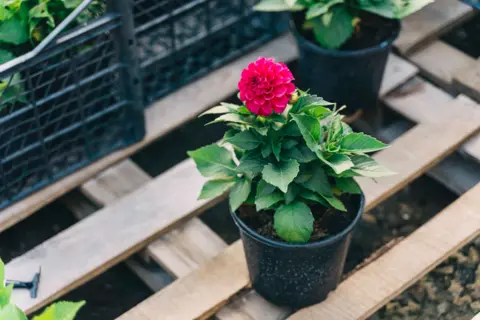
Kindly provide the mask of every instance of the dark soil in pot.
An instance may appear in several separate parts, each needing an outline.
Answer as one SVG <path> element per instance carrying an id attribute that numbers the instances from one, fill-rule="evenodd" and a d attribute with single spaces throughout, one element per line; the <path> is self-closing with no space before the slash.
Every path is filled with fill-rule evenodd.
<path id="1" fill-rule="evenodd" d="M 232 215 L 239 228 L 245 251 L 251 282 L 256 291 L 274 304 L 288 306 L 294 308 L 299 308 L 321 302 L 326 298 L 329 292 L 335 289 L 340 281 L 353 230 L 362 215 L 364 207 L 364 197 L 358 195 L 348 197 L 345 201 L 348 212 L 342 213 L 315 206 L 311 208 L 315 218 L 314 232 L 311 241 L 305 244 L 289 244 L 278 238 L 272 228 L 273 212 L 263 212 L 257 213 L 252 208 L 244 207 Z"/>
<path id="2" fill-rule="evenodd" d="M 400 29 L 400 21 L 387 19 L 371 14 L 361 12 L 360 17 L 361 21 L 350 39 L 337 50 L 323 48 L 316 42 L 312 31 L 303 29 L 304 17 L 304 12 L 292 14 L 292 30 L 296 38 L 300 52 L 299 65 L 299 73 L 297 85 L 305 90 L 310 89 L 314 93 L 330 101 L 335 101 L 340 105 L 348 105 L 347 114 L 354 114 L 358 109 L 375 107 L 377 101 L 386 64 L 393 42 L 398 36 Z"/>

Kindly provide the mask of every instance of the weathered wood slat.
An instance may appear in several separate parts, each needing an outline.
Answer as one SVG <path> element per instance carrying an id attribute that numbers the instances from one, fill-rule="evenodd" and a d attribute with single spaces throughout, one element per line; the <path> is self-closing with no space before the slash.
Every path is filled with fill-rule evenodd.
<path id="1" fill-rule="evenodd" d="M 147 135 L 143 141 L 132 146 L 114 153 L 92 164 L 45 188 L 23 200 L 5 209 L 0 212 L 0 232 L 10 227 L 77 186 L 85 182 L 100 172 L 134 153 L 159 137 L 164 135 L 180 125 L 192 119 L 207 108 L 228 97 L 236 90 L 238 82 L 238 76 L 248 63 L 260 56 L 272 56 L 281 61 L 290 61 L 298 55 L 291 35 L 285 35 L 233 62 L 155 103 L 146 110 L 146 125 Z"/>
<path id="2" fill-rule="evenodd" d="M 470 99 L 462 95 L 455 99 L 436 87 L 421 79 L 415 79 L 401 90 L 397 90 L 386 96 L 383 100 L 389 107 L 413 121 L 419 123 L 458 121 L 472 114 L 477 114 L 480 110 L 480 106 Z M 468 155 L 480 163 L 480 135 L 476 135 L 461 148 Z"/>
<path id="3" fill-rule="evenodd" d="M 480 101 L 480 59 L 474 63 L 459 70 L 455 73 L 453 81 L 453 85 L 458 91 L 463 93 L 471 97 L 477 101 Z"/>
<path id="4" fill-rule="evenodd" d="M 405 60 L 394 54 L 390 54 L 387 63 L 384 76 L 381 87 L 380 92 L 380 96 L 383 96 L 396 88 L 407 81 L 409 79 L 415 76 L 418 72 L 418 68 L 409 62 Z"/>
<path id="5" fill-rule="evenodd" d="M 395 42 L 397 49 L 404 54 L 408 55 L 422 46 L 427 44 L 442 33 L 447 31 L 464 22 L 475 14 L 475 10 L 463 2 L 454 0 L 437 0 L 421 10 L 413 14 L 402 20 L 402 30 L 399 37 Z"/>
<path id="6" fill-rule="evenodd" d="M 100 210 L 38 246 L 24 255 L 10 262 L 5 269 L 13 279 L 27 279 L 31 277 L 31 271 L 37 269 L 38 265 L 42 265 L 42 280 L 40 284 L 38 298 L 33 300 L 24 292 L 19 291 L 14 293 L 13 300 L 23 309 L 30 313 L 104 271 L 147 245 L 152 241 L 213 204 L 217 201 L 197 201 L 198 191 L 206 180 L 197 173 L 192 162 L 185 161 L 129 195 Z"/>
<path id="7" fill-rule="evenodd" d="M 289 318 L 293 320 L 312 319 L 357 320 L 366 319 L 386 303 L 406 289 L 439 264 L 449 255 L 465 245 L 480 234 L 480 184 L 479 184 L 464 195 L 380 258 L 343 282 L 328 298 L 325 302 L 302 310 Z"/>
<path id="8" fill-rule="evenodd" d="M 451 91 L 453 90 L 452 83 L 454 75 L 460 70 L 475 64 L 475 60 L 466 54 L 442 41 L 438 40 L 410 56 L 410 60 L 416 64 L 421 69 L 422 73 L 433 82 L 445 89 Z"/>
<path id="9" fill-rule="evenodd" d="M 158 319 L 160 314 L 162 319 L 173 319 L 177 320 L 207 317 L 212 314 L 232 296 L 248 285 L 248 275 L 243 256 L 242 244 L 238 241 L 214 260 L 202 266 L 197 270 L 178 280 L 122 316 L 120 320 L 133 319 Z M 404 186 L 430 168 L 480 128 L 480 123 L 474 123 L 466 121 L 464 124 L 456 122 L 442 125 L 432 124 L 419 125 L 395 141 L 390 148 L 379 153 L 375 157 L 400 174 L 389 178 L 381 179 L 376 183 L 369 180 L 360 180 L 367 199 L 367 211 Z M 223 270 L 232 270 L 233 274 Z"/>

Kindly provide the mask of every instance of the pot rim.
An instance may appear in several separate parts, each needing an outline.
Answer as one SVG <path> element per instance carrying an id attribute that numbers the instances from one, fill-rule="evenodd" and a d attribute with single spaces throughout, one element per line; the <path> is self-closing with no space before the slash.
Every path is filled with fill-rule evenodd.
<path id="1" fill-rule="evenodd" d="M 309 243 L 299 244 L 295 244 L 273 240 L 259 234 L 247 225 L 237 216 L 236 212 L 231 212 L 232 217 L 239 228 L 246 233 L 251 237 L 256 240 L 264 244 L 269 245 L 273 247 L 294 248 L 315 248 L 327 246 L 340 240 L 345 236 L 349 234 L 356 225 L 360 219 L 364 211 L 365 205 L 365 197 L 363 191 L 360 195 L 360 203 L 355 217 L 349 225 L 345 229 L 338 233 L 333 236 L 317 241 Z"/>
<path id="2" fill-rule="evenodd" d="M 346 57 L 344 56 L 360 56 L 370 54 L 384 49 L 392 46 L 394 41 L 398 38 L 400 32 L 401 26 L 400 20 L 392 19 L 395 23 L 396 27 L 391 36 L 387 39 L 372 47 L 356 50 L 341 50 L 327 49 L 322 47 L 314 42 L 307 39 L 300 33 L 295 24 L 292 17 L 289 22 L 290 26 L 290 29 L 297 40 L 307 46 L 310 50 L 319 52 L 325 55 Z"/>

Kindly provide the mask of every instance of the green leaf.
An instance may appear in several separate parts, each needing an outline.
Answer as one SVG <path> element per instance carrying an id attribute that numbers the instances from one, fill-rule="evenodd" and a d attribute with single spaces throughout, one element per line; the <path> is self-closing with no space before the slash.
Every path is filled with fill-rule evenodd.
<path id="1" fill-rule="evenodd" d="M 308 147 L 314 152 L 318 150 L 322 139 L 323 139 L 323 135 L 322 128 L 319 121 L 311 116 L 305 115 L 292 115 L 293 120 L 296 122 L 305 141 Z"/>
<path id="2" fill-rule="evenodd" d="M 335 177 L 335 179 L 336 187 L 343 192 L 354 194 L 361 194 L 361 188 L 353 178 L 343 178 Z"/>
<path id="3" fill-rule="evenodd" d="M 332 1 L 324 2 L 320 2 L 316 3 L 309 8 L 306 14 L 306 19 L 309 20 L 324 14 L 325 13 L 334 5 L 341 3 L 344 3 L 345 0 L 330 0 Z"/>
<path id="4" fill-rule="evenodd" d="M 257 212 L 261 211 L 262 210 L 270 209 L 272 206 L 281 201 L 285 199 L 282 193 L 278 191 L 265 195 L 263 195 L 259 197 L 257 195 L 255 202 Z"/>
<path id="5" fill-rule="evenodd" d="M 206 125 L 215 124 L 213 123 L 227 122 L 231 123 L 244 124 L 249 125 L 249 123 L 244 120 L 243 116 L 239 115 L 240 114 L 227 113 L 206 124 Z"/>
<path id="6" fill-rule="evenodd" d="M 237 172 L 244 173 L 248 172 L 253 174 L 257 174 L 260 173 L 268 162 L 262 159 L 248 159 L 240 162 L 239 166 L 237 168 Z"/>
<path id="7" fill-rule="evenodd" d="M 0 42 L 10 43 L 11 44 L 18 45 L 27 42 L 29 38 L 29 34 L 27 29 L 22 21 L 16 18 L 12 18 L 4 21 L 0 23 Z"/>
<path id="8" fill-rule="evenodd" d="M 262 139 L 261 139 L 255 134 L 250 131 L 243 131 L 230 138 L 225 139 L 225 143 L 226 142 L 230 143 L 240 148 L 241 149 L 248 150 L 252 150 L 256 148 L 262 143 Z"/>
<path id="9" fill-rule="evenodd" d="M 288 188 L 287 192 L 285 195 L 285 203 L 288 204 L 294 201 L 299 193 L 301 191 L 299 187 L 293 183 L 291 183 Z"/>
<path id="10" fill-rule="evenodd" d="M 84 0 L 62 0 L 64 3 L 65 7 L 70 9 L 74 9 L 80 5 L 83 1 Z"/>
<path id="11" fill-rule="evenodd" d="M 272 150 L 275 157 L 277 161 L 280 161 L 280 157 L 281 147 L 282 145 L 280 141 L 273 141 L 272 139 L 271 143 L 272 145 Z"/>
<path id="12" fill-rule="evenodd" d="M 263 0 L 258 3 L 258 4 L 254 6 L 254 10 L 259 11 L 275 12 L 286 11 L 295 11 L 302 10 L 304 7 L 300 5 L 290 5 L 286 2 L 292 0 Z"/>
<path id="13" fill-rule="evenodd" d="M 0 49 L 0 64 L 6 63 L 7 62 L 15 58 L 15 56 L 9 51 L 2 49 Z"/>
<path id="14" fill-rule="evenodd" d="M 232 158 L 232 154 L 226 149 L 215 144 L 212 144 L 196 150 L 187 152 L 188 155 L 195 161 L 197 168 L 201 174 L 205 177 L 211 177 L 218 178 L 236 176 L 236 166 Z"/>
<path id="15" fill-rule="evenodd" d="M 5 287 L 0 288 L 0 309 L 4 307 L 9 304 L 11 295 L 13 288 L 13 284 L 10 285 Z"/>
<path id="16" fill-rule="evenodd" d="M 322 195 L 332 195 L 332 188 L 324 169 L 319 164 L 312 166 L 307 170 L 311 175 L 309 179 L 301 184 L 306 188 L 310 190 L 318 193 Z"/>
<path id="17" fill-rule="evenodd" d="M 317 202 L 326 207 L 330 207 L 328 203 L 323 197 L 316 193 L 305 189 L 306 190 L 302 190 L 299 195 L 304 199 L 309 200 L 315 202 Z"/>
<path id="18" fill-rule="evenodd" d="M 270 194 L 275 191 L 276 187 L 268 183 L 262 179 L 257 184 L 256 196 L 259 197 Z"/>
<path id="19" fill-rule="evenodd" d="M 299 137 L 302 136 L 297 124 L 293 121 L 291 121 L 288 123 L 282 128 L 281 133 L 285 136 Z"/>
<path id="20" fill-rule="evenodd" d="M 297 145 L 298 145 L 298 141 L 297 141 L 293 139 L 285 139 L 282 143 L 282 148 L 287 150 L 292 148 Z"/>
<path id="21" fill-rule="evenodd" d="M 304 202 L 293 202 L 282 206 L 276 210 L 274 217 L 274 227 L 278 236 L 289 243 L 306 243 L 310 238 L 313 231 L 313 226 L 314 218 L 310 209 Z"/>
<path id="22" fill-rule="evenodd" d="M 344 205 L 340 200 L 333 196 L 329 196 L 321 195 L 328 203 L 330 206 L 338 210 L 346 212 L 347 210 Z"/>
<path id="23" fill-rule="evenodd" d="M 326 118 L 332 114 L 332 110 L 323 106 L 311 105 L 313 106 L 309 106 L 302 108 L 303 112 L 317 119 L 318 120 L 322 120 Z"/>
<path id="24" fill-rule="evenodd" d="M 16 306 L 12 304 L 9 304 L 4 307 L 0 309 L 0 320 L 28 320 L 22 310 L 21 310 Z M 44 320 L 42 319 L 35 319 L 34 317 L 34 320 Z"/>
<path id="25" fill-rule="evenodd" d="M 266 158 L 271 155 L 273 151 L 272 146 L 271 144 L 267 143 L 262 146 L 261 153 L 264 158 Z"/>
<path id="26" fill-rule="evenodd" d="M 388 18 L 397 19 L 401 19 L 419 10 L 425 6 L 433 2 L 435 0 L 397 0 L 395 1 L 363 1 L 358 3 L 360 4 L 358 7 L 363 10 Z"/>
<path id="27" fill-rule="evenodd" d="M 211 114 L 223 114 L 237 111 L 240 107 L 240 106 L 233 104 L 226 103 L 222 103 L 218 106 L 216 106 L 206 111 L 199 116 L 200 117 Z"/>
<path id="28" fill-rule="evenodd" d="M 312 95 L 304 93 L 299 97 L 299 98 L 290 111 L 292 113 L 299 113 L 307 111 L 309 109 L 306 107 L 312 107 L 325 106 L 332 105 L 332 103 L 325 101 L 323 98 L 316 95 Z"/>
<path id="29" fill-rule="evenodd" d="M 389 146 L 374 138 L 363 133 L 350 133 L 342 138 L 340 145 L 342 151 L 351 152 L 356 153 L 356 152 L 360 153 L 364 153 L 373 152 L 387 148 Z"/>
<path id="30" fill-rule="evenodd" d="M 316 18 L 309 20 L 309 21 L 313 26 L 313 30 L 315 38 L 322 46 L 328 49 L 337 49 L 340 47 L 351 37 L 354 30 L 353 22 L 353 18 L 345 5 L 336 5 L 330 9 L 328 13 Z"/>
<path id="31" fill-rule="evenodd" d="M 373 158 L 363 155 L 352 155 L 351 159 L 354 165 L 352 171 L 362 176 L 366 177 L 375 178 L 388 176 L 395 175 L 396 173 L 378 164 Z"/>
<path id="32" fill-rule="evenodd" d="M 249 196 L 251 189 L 251 183 L 248 179 L 242 178 L 244 179 L 238 179 L 237 181 L 231 190 L 230 193 L 229 199 L 231 211 L 234 212 L 244 203 L 245 203 Z"/>
<path id="33" fill-rule="evenodd" d="M 51 14 L 48 9 L 47 3 L 43 2 L 33 7 L 29 10 L 29 15 L 30 19 L 34 18 L 41 19 L 46 18 L 48 25 L 53 28 L 55 27 L 55 22 L 54 18 Z M 31 32 L 32 30 L 34 28 L 31 28 Z"/>
<path id="34" fill-rule="evenodd" d="M 235 180 L 232 179 L 228 180 L 223 179 L 207 181 L 203 186 L 200 194 L 199 199 L 208 199 L 215 198 L 222 195 L 223 194 L 228 190 L 235 184 Z"/>
<path id="35" fill-rule="evenodd" d="M 262 176 L 264 180 L 270 184 L 275 186 L 285 193 L 286 193 L 288 189 L 288 185 L 295 179 L 299 172 L 299 163 L 295 160 L 289 160 L 285 161 L 281 161 L 276 164 L 271 163 L 265 166 L 262 172 Z"/>
<path id="36" fill-rule="evenodd" d="M 296 160 L 300 163 L 307 163 L 317 159 L 317 158 L 316 154 L 312 152 L 309 148 L 303 145 L 298 147 L 294 147 L 290 149 L 285 151 L 283 155 L 285 159 L 292 159 Z"/>
<path id="37" fill-rule="evenodd" d="M 316 153 L 319 159 L 332 168 L 336 174 L 340 174 L 345 171 L 353 167 L 355 165 L 354 164 L 348 156 L 341 154 L 335 154 L 331 155 L 328 159 L 326 159 L 321 151 L 317 151 Z"/>
<path id="38" fill-rule="evenodd" d="M 44 312 L 39 315 L 34 317 L 33 320 L 73 320 L 81 308 L 85 305 L 85 301 L 79 302 L 78 303 L 72 302 L 63 301 L 54 304 L 46 308 Z"/>

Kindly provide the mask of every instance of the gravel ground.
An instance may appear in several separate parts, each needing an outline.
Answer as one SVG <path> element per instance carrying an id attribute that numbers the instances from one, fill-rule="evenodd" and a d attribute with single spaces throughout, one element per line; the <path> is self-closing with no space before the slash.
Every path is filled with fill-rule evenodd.
<path id="1" fill-rule="evenodd" d="M 480 237 L 451 256 L 438 267 L 427 275 L 414 285 L 389 303 L 376 314 L 369 319 L 372 320 L 471 320 L 480 310 Z"/>

